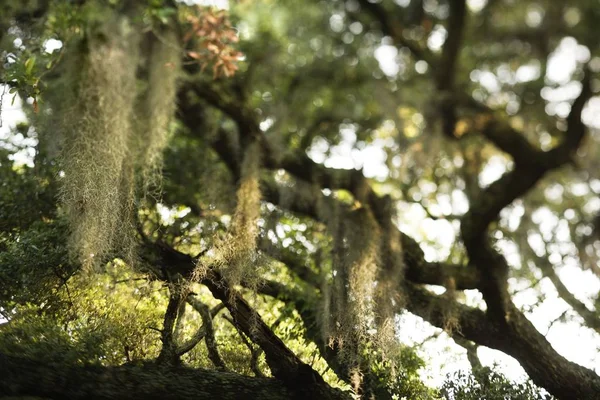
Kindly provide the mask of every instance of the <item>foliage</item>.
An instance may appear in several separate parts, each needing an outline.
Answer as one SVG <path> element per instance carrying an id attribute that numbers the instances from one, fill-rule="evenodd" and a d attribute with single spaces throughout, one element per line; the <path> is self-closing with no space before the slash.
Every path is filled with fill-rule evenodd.
<path id="1" fill-rule="evenodd" d="M 238 37 L 229 20 L 228 14 L 222 10 L 204 9 L 200 7 L 197 13 L 191 13 L 186 16 L 190 26 L 186 30 L 186 34 L 183 38 L 183 43 L 189 45 L 192 39 L 196 41 L 195 45 L 189 46 L 191 49 L 187 51 L 187 55 L 191 58 L 200 62 L 203 70 L 207 65 L 212 63 L 213 77 L 215 78 L 221 75 L 227 77 L 231 77 L 238 68 L 236 62 L 241 58 L 242 54 L 233 47 L 238 41 Z"/>
<path id="2" fill-rule="evenodd" d="M 521 383 L 511 382 L 495 370 L 488 368 L 484 368 L 468 375 L 460 372 L 448 377 L 448 379 L 441 388 L 441 394 L 446 398 L 454 400 L 474 400 L 484 398 L 492 400 L 502 400 L 506 399 L 525 400 L 543 400 L 550 399 L 549 395 L 545 394 L 529 382 Z"/>
<path id="3" fill-rule="evenodd" d="M 83 276 L 77 276 L 62 284 L 56 294 L 59 300 L 47 299 L 41 304 L 25 304 L 14 310 L 9 325 L 3 326 L 0 347 L 3 354 L 22 355 L 45 362 L 88 363 L 101 363 L 107 365 L 117 365 L 127 362 L 132 362 L 152 359 L 157 356 L 156 333 L 149 328 L 158 325 L 161 318 L 160 308 L 164 306 L 164 298 L 160 295 L 159 286 L 138 279 L 123 267 L 123 263 L 115 262 L 104 275 L 95 277 L 93 281 Z M 50 302 L 56 309 L 50 309 L 44 304 Z"/>
<path id="4" fill-rule="evenodd" d="M 429 1 L 231 1 L 229 11 L 165 0 L 10 2 L 0 17 L 1 79 L 11 100 L 21 97 L 28 122 L 3 128 L 0 148 L 0 354 L 28 358 L 43 364 L 107 367 L 159 364 L 164 369 L 186 367 L 270 378 L 302 398 L 329 398 L 426 399 L 547 399 L 551 396 L 528 380 L 513 382 L 478 357 L 477 346 L 492 347 L 516 358 L 535 383 L 559 398 L 588 398 L 600 388 L 591 353 L 575 355 L 554 332 L 577 328 L 597 347 L 599 331 L 600 138 L 597 119 L 600 55 L 593 31 L 600 18 L 594 1 Z M 430 343 L 443 344 L 471 362 L 472 373 L 432 371 L 427 359 Z M 424 375 L 435 376 L 441 387 L 425 384 Z M 7 100 L 0 106 L 3 118 L 9 109 Z"/>

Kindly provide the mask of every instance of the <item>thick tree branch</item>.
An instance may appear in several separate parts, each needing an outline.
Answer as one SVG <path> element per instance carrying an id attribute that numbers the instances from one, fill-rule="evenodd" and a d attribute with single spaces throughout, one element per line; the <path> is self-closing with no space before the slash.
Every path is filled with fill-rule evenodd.
<path id="1" fill-rule="evenodd" d="M 405 37 L 402 24 L 398 17 L 384 8 L 381 2 L 374 2 L 367 0 L 358 0 L 359 3 L 362 9 L 368 13 L 380 24 L 382 33 L 385 35 L 390 37 L 401 46 L 407 48 L 417 59 L 426 61 L 431 65 L 435 64 L 433 55 L 429 51 L 428 49 L 422 47 L 416 42 Z"/>
<path id="2" fill-rule="evenodd" d="M 301 398 L 311 397 L 318 398 L 348 398 L 347 394 L 332 388 L 324 382 L 323 378 L 308 365 L 301 361 L 265 323 L 260 316 L 243 298 L 239 292 L 229 287 L 221 276 L 209 268 L 207 274 L 201 281 L 211 292 L 214 297 L 221 300 L 230 313 L 237 327 L 264 351 L 267 363 L 273 375 L 290 388 Z M 149 249 L 157 255 L 159 264 L 166 270 L 178 273 L 185 277 L 190 278 L 196 268 L 196 260 L 165 245 L 159 245 Z"/>
<path id="3" fill-rule="evenodd" d="M 224 400 L 253 399 L 278 399 L 285 400 L 293 398 L 293 393 L 279 381 L 275 379 L 249 377 L 232 373 L 190 369 L 183 367 L 170 367 L 148 364 L 140 366 L 128 365 L 116 367 L 59 365 L 55 364 L 44 364 L 37 361 L 0 354 L 0 396 L 35 396 L 54 399 L 87 400 L 177 400 L 191 398 L 202 400 L 220 399 Z M 330 400 L 335 397 L 323 397 Z"/>
<path id="4" fill-rule="evenodd" d="M 158 359 L 158 363 L 165 363 L 174 365 L 179 363 L 179 358 L 177 354 L 177 347 L 175 343 L 174 330 L 176 319 L 179 313 L 180 306 L 182 302 L 182 291 L 178 281 L 169 287 L 169 299 L 164 318 L 163 327 L 161 331 L 161 337 L 162 347 Z"/>
<path id="5" fill-rule="evenodd" d="M 450 12 L 446 28 L 447 32 L 447 38 L 442 50 L 441 60 L 436 67 L 436 75 L 435 77 L 437 90 L 441 93 L 452 92 L 455 86 L 459 54 L 461 49 L 467 11 L 466 0 L 449 0 Z M 454 132 L 457 119 L 455 102 L 450 97 L 446 96 L 444 100 L 440 102 L 439 111 L 442 119 L 443 131 L 448 137 L 454 138 Z"/>
<path id="6" fill-rule="evenodd" d="M 585 133 L 585 127 L 581 120 L 581 112 L 591 93 L 589 86 L 589 77 L 586 73 L 581 93 L 573 105 L 568 121 L 568 128 L 564 141 L 554 149 L 545 153 L 537 150 L 535 156 L 531 156 L 532 151 L 529 144 L 516 132 L 508 131 L 511 139 L 507 139 L 501 134 L 490 136 L 491 140 L 497 142 L 498 146 L 506 150 L 517 160 L 514 170 L 506 173 L 498 180 L 482 191 L 476 199 L 471 199 L 471 207 L 462 219 L 461 228 L 462 238 L 472 263 L 480 269 L 481 289 L 490 312 L 498 318 L 504 318 L 511 302 L 507 289 L 507 282 L 509 266 L 504 258 L 490 246 L 487 231 L 488 227 L 498 216 L 501 210 L 534 187 L 547 172 L 563 165 L 570 160 L 580 143 Z M 531 157 L 528 161 L 524 161 L 525 157 Z"/>
<path id="7" fill-rule="evenodd" d="M 479 118 L 483 121 L 485 121 L 481 127 L 481 133 L 498 148 L 511 156 L 516 164 L 526 166 L 534 165 L 540 160 L 541 152 L 535 147 L 519 132 L 512 128 L 506 120 L 493 115 L 492 110 L 488 110 L 488 115 L 484 114 Z"/>
<path id="8" fill-rule="evenodd" d="M 575 389 L 582 398 L 587 398 L 599 388 L 600 378 L 590 370 L 569 362 L 560 356 L 519 310 L 514 307 L 507 291 L 508 264 L 505 259 L 492 248 L 488 240 L 487 231 L 489 224 L 496 219 L 500 210 L 533 187 L 547 171 L 546 166 L 523 168 L 519 166 L 486 189 L 478 199 L 472 199 L 471 210 L 463 217 L 462 234 L 472 264 L 479 272 L 474 284 L 481 289 L 488 304 L 488 312 L 471 309 L 457 303 L 452 305 L 459 316 L 460 333 L 467 339 L 505 352 L 518 359 L 534 381 L 559 397 L 569 398 L 566 393 L 573 390 L 573 382 L 581 382 Z M 264 180 L 262 190 L 263 198 L 276 204 L 282 204 L 287 211 L 302 213 L 318 220 L 323 217 L 322 208 L 334 206 L 335 200 L 317 191 L 302 190 L 293 186 L 282 188 L 272 181 Z M 440 300 L 409 283 L 408 293 L 402 293 L 409 303 L 408 307 L 410 311 L 422 316 L 437 326 L 445 327 L 449 302 L 444 298 Z M 424 261 L 418 245 L 411 250 L 411 240 L 404 238 L 404 261 L 408 267 L 429 265 Z M 310 177 L 309 183 L 315 182 L 314 177 L 304 169 L 295 170 L 296 164 L 287 167 L 302 178 Z M 271 168 L 280 167 L 280 163 L 268 161 L 265 166 Z M 225 160 L 233 156 L 215 148 Z M 563 377 L 558 377 L 555 372 L 559 368 L 566 371 Z M 290 162 L 306 163 L 306 159 L 299 157 Z M 330 173 L 327 169 L 317 168 L 318 173 Z M 327 182 L 318 177 L 317 182 L 321 184 Z M 381 212 L 379 220 L 384 223 L 382 219 L 386 214 Z M 462 286 L 469 287 L 472 281 Z M 283 195 L 282 190 L 291 192 Z M 344 210 L 343 205 L 335 205 Z M 283 205 L 282 197 L 287 201 Z M 370 198 L 367 204 L 372 204 Z"/>
<path id="9" fill-rule="evenodd" d="M 582 90 L 574 102 L 567 118 L 567 130 L 560 145 L 545 153 L 531 144 L 524 136 L 509 125 L 508 121 L 495 116 L 493 110 L 469 97 L 460 96 L 462 103 L 483 112 L 478 117 L 480 122 L 478 127 L 483 135 L 497 147 L 511 156 L 518 167 L 548 170 L 557 168 L 571 161 L 574 153 L 579 146 L 585 134 L 586 129 L 581 119 L 582 110 L 592 94 L 590 83 L 591 74 L 586 67 L 584 77 L 581 82 Z"/>
<path id="10" fill-rule="evenodd" d="M 404 262 L 406 265 L 406 276 L 412 283 L 445 286 L 449 278 L 453 278 L 457 290 L 474 289 L 479 287 L 480 277 L 478 269 L 471 265 L 466 266 L 436 262 L 429 262 L 425 260 L 423 251 L 417 242 L 409 236 L 401 233 Z"/>
<path id="11" fill-rule="evenodd" d="M 436 81 L 438 89 L 442 91 L 453 89 L 456 78 L 456 73 L 460 49 L 462 48 L 463 36 L 467 11 L 466 0 L 449 0 L 450 12 L 446 28 L 447 32 L 447 38 L 443 46 L 441 59 L 437 69 Z"/>
<path id="12" fill-rule="evenodd" d="M 517 359 L 535 383 L 545 388 L 552 394 L 560 399 L 581 399 L 596 398 L 600 390 L 600 377 L 590 370 L 567 360 L 555 351 L 545 338 L 526 318 L 522 313 L 515 309 L 509 311 L 511 318 L 505 323 L 488 317 L 485 312 L 456 303 L 451 306 L 460 328 L 456 330 L 455 335 L 482 345 L 499 350 Z M 445 325 L 448 306 L 446 297 L 432 294 L 413 285 L 408 285 L 408 299 L 407 310 L 422 317 L 433 325 L 443 329 Z"/>

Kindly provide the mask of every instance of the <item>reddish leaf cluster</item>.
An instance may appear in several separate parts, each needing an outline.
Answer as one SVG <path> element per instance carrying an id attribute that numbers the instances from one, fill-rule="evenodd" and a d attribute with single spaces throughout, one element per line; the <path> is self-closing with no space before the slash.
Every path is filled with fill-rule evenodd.
<path id="1" fill-rule="evenodd" d="M 194 38 L 193 49 L 188 51 L 187 55 L 191 58 L 198 61 L 203 69 L 208 65 L 212 64 L 213 75 L 216 78 L 223 75 L 229 77 L 233 75 L 238 68 L 236 64 L 243 54 L 234 49 L 233 44 L 238 42 L 238 37 L 236 32 L 232 27 L 226 11 L 198 7 L 198 13 L 187 17 L 190 27 L 184 38 L 184 43 L 190 43 Z"/>

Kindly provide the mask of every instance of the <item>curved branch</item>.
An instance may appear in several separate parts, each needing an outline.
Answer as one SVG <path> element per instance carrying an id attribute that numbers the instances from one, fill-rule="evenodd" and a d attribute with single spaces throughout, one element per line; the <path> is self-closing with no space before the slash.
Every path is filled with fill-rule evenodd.
<path id="1" fill-rule="evenodd" d="M 399 18 L 392 13 L 385 9 L 381 3 L 372 2 L 368 0 L 359 0 L 360 6 L 376 20 L 380 24 L 382 33 L 387 36 L 389 36 L 401 46 L 405 47 L 413 54 L 415 58 L 427 61 L 430 65 L 434 65 L 434 56 L 430 53 L 428 49 L 421 46 L 416 42 L 409 39 L 404 36 L 403 27 Z"/>
<path id="2" fill-rule="evenodd" d="M 507 289 L 507 282 L 509 266 L 504 258 L 490 246 L 487 230 L 489 226 L 498 216 L 501 210 L 534 187 L 546 173 L 569 162 L 584 136 L 585 128 L 581 120 L 581 112 L 591 93 L 589 85 L 589 75 L 587 72 L 583 82 L 582 91 L 575 102 L 567 119 L 569 125 L 563 143 L 549 152 L 535 151 L 536 155 L 526 162 L 522 158 L 529 158 L 532 151 L 529 144 L 514 131 L 508 131 L 510 139 L 503 138 L 502 134 L 492 136 L 491 139 L 496 142 L 500 148 L 509 152 L 517 162 L 513 171 L 508 172 L 480 193 L 476 199 L 471 199 L 471 207 L 461 220 L 461 234 L 471 262 L 479 268 L 481 277 L 481 289 L 489 311 L 499 318 L 505 318 L 511 302 Z"/>
<path id="3" fill-rule="evenodd" d="M 215 367 L 220 370 L 227 370 L 226 366 L 220 355 L 216 344 L 213 325 L 212 321 L 213 317 L 220 309 L 224 308 L 223 302 L 215 308 L 215 311 L 211 310 L 208 306 L 193 296 L 188 296 L 186 300 L 200 315 L 203 322 L 202 326 L 201 326 L 193 337 L 177 349 L 177 354 L 184 354 L 193 348 L 200 340 L 205 339 L 207 349 L 209 358 Z M 220 305 L 222 308 L 217 309 Z"/>
<path id="4" fill-rule="evenodd" d="M 510 317 L 506 323 L 488 317 L 484 311 L 468 307 L 455 302 L 452 306 L 459 328 L 454 334 L 481 345 L 499 350 L 517 359 L 534 382 L 548 390 L 552 394 L 561 399 L 581 399 L 596 398 L 600 392 L 600 377 L 592 371 L 567 360 L 555 351 L 545 338 L 522 313 L 515 309 L 510 310 Z M 408 310 L 441 329 L 445 326 L 448 307 L 448 297 L 434 295 L 413 285 L 408 285 Z"/>
<path id="5" fill-rule="evenodd" d="M 591 310 L 582 302 L 578 300 L 575 296 L 564 284 L 554 269 L 553 265 L 545 258 L 537 256 L 532 249 L 531 253 L 536 261 L 536 265 L 542 272 L 542 274 L 550 280 L 556 289 L 559 296 L 576 312 L 582 317 L 586 325 L 600 334 L 600 319 L 596 313 Z"/>
<path id="6" fill-rule="evenodd" d="M 244 333 L 240 331 L 238 327 L 232 319 L 226 316 L 223 316 L 234 328 L 237 331 L 240 338 L 244 344 L 248 349 L 250 351 L 251 355 L 250 367 L 255 376 L 260 377 L 264 377 L 263 373 L 258 366 L 258 359 L 261 353 L 260 348 L 255 348 L 252 344 L 246 337 Z"/>
<path id="7" fill-rule="evenodd" d="M 244 299 L 238 291 L 228 286 L 225 280 L 215 271 L 209 268 L 206 275 L 200 282 L 208 288 L 214 297 L 222 302 L 231 314 L 233 320 L 238 328 L 264 351 L 267 363 L 273 375 L 302 398 L 333 398 L 346 399 L 350 397 L 347 393 L 334 389 L 327 385 L 321 376 L 308 365 L 301 361 L 264 322 L 261 317 Z M 180 273 L 183 277 L 191 278 L 196 267 L 196 260 L 190 256 L 164 245 L 158 244 L 147 249 L 157 255 L 157 262 L 167 271 Z M 157 278 L 162 279 L 169 278 L 163 276 Z"/>
<path id="8" fill-rule="evenodd" d="M 533 169 L 529 163 L 526 167 L 519 163 L 515 169 L 484 190 L 479 198 L 473 199 L 470 211 L 463 216 L 461 231 L 472 264 L 479 272 L 472 281 L 464 283 L 463 287 L 476 286 L 481 289 L 488 306 L 487 312 L 467 307 L 457 303 L 452 305 L 457 311 L 461 335 L 467 339 L 502 351 L 517 358 L 534 381 L 555 395 L 562 398 L 594 398 L 600 388 L 600 379 L 594 372 L 570 362 L 558 354 L 546 340 L 512 303 L 507 288 L 508 265 L 505 259 L 492 248 L 488 240 L 487 229 L 503 208 L 532 188 L 548 170 L 562 165 L 568 158 L 558 159 L 550 165 L 538 164 Z M 333 207 L 336 200 L 324 195 L 319 191 L 301 190 L 294 185 L 283 188 L 266 179 L 263 183 L 263 198 L 281 206 L 289 211 L 301 213 L 318 220 L 323 216 L 322 207 Z M 422 316 L 437 326 L 445 327 L 448 305 L 448 298 L 438 298 L 409 283 L 403 297 L 407 299 L 409 311 Z M 404 261 L 408 269 L 417 267 L 412 278 L 416 280 L 424 275 L 418 268 L 438 268 L 435 264 L 426 263 L 417 243 L 405 236 L 400 236 L 404 243 Z M 319 174 L 331 174 L 331 170 L 318 167 L 314 169 L 303 155 L 292 160 L 287 167 L 304 180 L 308 176 L 308 183 L 314 183 L 314 170 Z M 580 143 L 579 135 L 576 131 L 574 136 L 562 146 L 561 154 L 572 153 L 571 145 Z M 368 202 L 376 211 L 375 202 L 387 200 L 372 195 L 370 189 L 367 196 L 354 194 Z M 234 156 L 220 148 L 214 148 L 229 166 L 236 164 L 229 159 Z M 268 168 L 278 168 L 282 165 L 275 159 L 262 164 Z M 384 217 L 389 219 L 389 215 L 384 212 L 378 215 L 378 222 L 385 224 Z M 348 179 L 345 184 L 348 190 L 356 190 L 357 186 L 348 185 L 354 180 Z M 317 183 L 324 184 L 329 182 L 318 176 Z M 303 169 L 294 169 L 299 165 L 310 166 Z M 337 204 L 341 211 L 348 207 Z"/>

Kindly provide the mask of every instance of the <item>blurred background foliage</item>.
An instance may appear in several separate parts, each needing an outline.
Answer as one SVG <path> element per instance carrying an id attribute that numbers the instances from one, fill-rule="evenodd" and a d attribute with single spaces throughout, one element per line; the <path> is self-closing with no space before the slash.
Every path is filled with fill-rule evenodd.
<path id="1" fill-rule="evenodd" d="M 354 0 L 334 1 L 249 0 L 229 3 L 230 17 L 241 41 L 235 46 L 244 56 L 234 77 L 214 79 L 210 70 L 181 78 L 184 86 L 195 79 L 233 104 L 241 103 L 260 123 L 260 128 L 279 152 L 301 151 L 329 167 L 362 168 L 379 194 L 389 194 L 398 208 L 398 226 L 421 244 L 428 260 L 464 264 L 467 256 L 459 239 L 459 218 L 468 210 L 470 200 L 512 166 L 510 158 L 470 129 L 478 117 L 470 109 L 459 106 L 455 141 L 444 136 L 438 104 L 446 99 L 435 88 L 431 77 L 437 74 L 426 62 L 415 60 L 406 48 L 396 48 Z M 35 130 L 36 113 L 45 113 L 44 90 L 67 43 L 93 23 L 95 10 L 76 1 L 7 0 L 0 20 L 3 82 L 9 82 L 2 106 L 2 120 L 22 101 L 29 122 L 15 124 L 6 119 L 0 140 L 0 313 L 0 353 L 27 355 L 42 360 L 112 365 L 153 360 L 160 352 L 160 328 L 168 297 L 167 288 L 116 257 L 97 273 L 83 271 L 69 259 L 64 239 L 69 231 L 56 204 L 60 167 Z M 584 62 L 595 73 L 600 72 L 600 52 L 596 28 L 600 18 L 600 8 L 595 0 L 560 2 L 552 0 L 469 0 L 469 24 L 464 36 L 455 86 L 488 108 L 542 150 L 554 146 L 565 129 L 565 119 L 578 92 Z M 541 330 L 560 325 L 584 329 L 598 348 L 598 330 L 576 311 L 576 304 L 584 304 L 591 319 L 598 319 L 600 234 L 600 101 L 594 96 L 583 119 L 591 130 L 573 163 L 544 177 L 536 188 L 504 210 L 492 233 L 496 246 L 511 264 L 509 285 L 518 303 L 530 316 L 539 309 L 547 310 L 537 321 Z M 236 131 L 228 116 L 205 99 L 193 99 L 203 105 L 197 120 L 204 134 L 201 138 L 177 120 L 171 125 L 172 137 L 165 152 L 164 178 L 158 197 L 145 199 L 138 212 L 145 234 L 191 255 L 205 251 L 228 227 L 235 204 L 235 179 L 209 144 L 218 130 Z M 488 369 L 436 378 L 437 388 L 423 378 L 425 365 L 438 354 L 428 354 L 426 345 L 407 340 L 398 350 L 400 371 L 393 371 L 372 348 L 372 368 L 398 398 L 501 399 L 548 399 L 529 384 L 517 384 Z M 326 276 L 331 267 L 325 257 L 333 243 L 320 224 L 265 203 L 262 208 L 260 240 L 303 261 L 316 276 Z M 328 366 L 310 340 L 294 305 L 267 296 L 245 293 L 266 322 L 302 360 L 313 366 L 332 385 L 348 388 Z M 448 4 L 443 0 L 382 1 L 388 13 L 402 15 L 403 36 L 438 56 L 444 41 Z M 270 374 L 260 351 L 231 325 L 226 309 L 214 317 L 215 339 L 227 369 L 244 374 Z M 316 305 L 315 291 L 274 260 L 265 264 L 263 276 L 301 293 L 308 308 Z M 148 29 L 154 29 L 175 12 L 189 12 L 180 2 L 148 1 L 144 13 Z M 203 321 L 189 304 L 178 335 L 190 338 Z M 186 365 L 209 368 L 213 366 L 202 343 L 183 357 Z M 211 308 L 219 303 L 198 283 L 192 292 Z M 483 303 L 477 294 L 460 293 L 458 301 L 481 307 Z M 269 179 L 296 185 L 284 171 L 276 171 Z M 36 15 L 41 3 L 50 3 L 49 13 Z M 343 201 L 350 197 L 341 190 L 330 194 Z M 600 91 L 598 75 L 591 81 L 594 94 Z M 452 352 L 464 355 L 463 349 L 453 345 Z M 597 347 L 587 361 L 597 360 Z M 566 298 L 559 279 L 565 279 Z"/>

